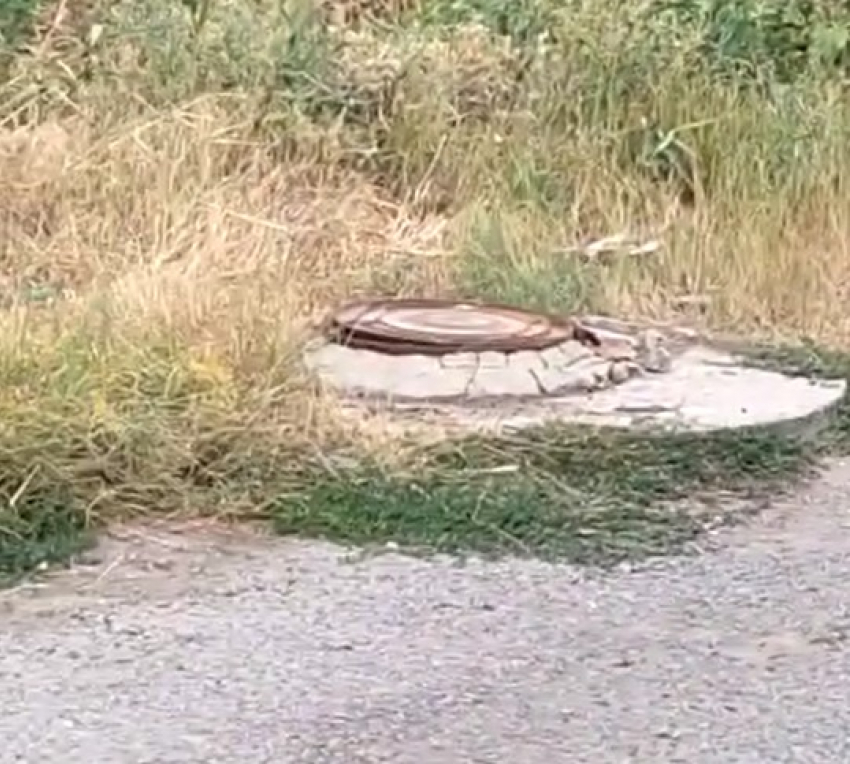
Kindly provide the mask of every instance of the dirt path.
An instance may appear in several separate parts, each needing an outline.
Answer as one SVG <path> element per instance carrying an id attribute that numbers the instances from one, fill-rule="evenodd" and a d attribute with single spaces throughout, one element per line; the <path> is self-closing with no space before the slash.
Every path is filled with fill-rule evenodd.
<path id="1" fill-rule="evenodd" d="M 44 587 L 0 593 L 0 762 L 194 763 L 223 762 L 392 762 L 396 764 L 675 762 L 698 764 L 833 763 L 850 760 L 850 465 L 836 465 L 799 499 L 775 508 L 758 521 L 717 538 L 717 548 L 699 556 L 606 575 L 533 562 L 467 563 L 415 560 L 389 554 L 358 561 L 327 545 L 153 533 L 108 543 L 98 564 L 60 576 Z"/>

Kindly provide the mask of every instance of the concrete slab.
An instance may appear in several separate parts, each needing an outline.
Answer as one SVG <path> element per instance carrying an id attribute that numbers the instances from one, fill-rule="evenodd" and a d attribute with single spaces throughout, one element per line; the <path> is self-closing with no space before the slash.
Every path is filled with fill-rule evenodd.
<path id="1" fill-rule="evenodd" d="M 447 368 L 442 365 L 439 358 L 420 355 L 398 356 L 387 355 L 367 350 L 358 350 L 330 343 L 310 350 L 308 354 L 308 364 L 321 380 L 337 391 L 355 396 L 430 400 L 455 399 L 464 395 L 472 380 L 477 369 L 476 365 L 462 365 Z"/>
<path id="2" fill-rule="evenodd" d="M 337 391 L 377 403 L 404 402 L 404 417 L 428 410 L 458 425 L 478 429 L 514 429 L 553 422 L 659 430 L 708 431 L 733 428 L 798 425 L 829 412 L 844 396 L 846 387 L 844 380 L 811 380 L 745 366 L 738 357 L 705 345 L 693 345 L 678 352 L 665 373 L 653 373 L 632 364 L 632 371 L 625 375 L 615 362 L 573 341 L 541 352 L 461 354 L 440 358 L 420 356 L 389 356 L 327 344 L 307 354 L 308 366 Z"/>
<path id="3" fill-rule="evenodd" d="M 604 388 L 612 382 L 610 372 L 611 364 L 595 356 L 591 356 L 580 359 L 575 359 L 570 364 L 551 365 L 534 374 L 542 392 L 547 395 L 562 395 L 570 393 L 585 393 Z"/>
<path id="4" fill-rule="evenodd" d="M 479 368 L 475 374 L 467 393 L 467 397 L 471 403 L 478 399 L 509 397 L 530 397 L 539 395 L 541 391 L 535 378 L 527 369 L 515 366 L 509 367 L 495 368 L 491 366 Z"/>
<path id="5" fill-rule="evenodd" d="M 521 351 L 507 355 L 507 366 L 515 368 L 521 368 L 526 370 L 530 373 L 536 373 L 541 372 L 547 367 L 543 362 L 540 353 L 531 351 Z"/>

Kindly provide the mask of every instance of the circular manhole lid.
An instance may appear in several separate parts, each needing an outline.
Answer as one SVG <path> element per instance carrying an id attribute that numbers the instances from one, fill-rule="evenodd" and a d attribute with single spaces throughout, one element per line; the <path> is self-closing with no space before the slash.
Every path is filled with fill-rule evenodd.
<path id="1" fill-rule="evenodd" d="M 509 353 L 524 350 L 542 350 L 573 338 L 575 331 L 574 325 L 569 321 L 508 306 L 479 304 L 433 299 L 396 299 L 366 301 L 349 304 L 330 317 L 328 334 L 333 341 L 352 347 L 367 349 L 390 354 L 412 354 L 437 355 L 459 352 L 477 352 L 492 351 Z"/>

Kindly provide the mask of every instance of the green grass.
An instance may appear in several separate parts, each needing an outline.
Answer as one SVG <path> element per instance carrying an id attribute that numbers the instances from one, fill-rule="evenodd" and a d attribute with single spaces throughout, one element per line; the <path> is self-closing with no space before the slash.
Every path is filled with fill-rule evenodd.
<path id="1" fill-rule="evenodd" d="M 351 544 L 393 543 L 404 549 L 430 552 L 508 554 L 606 566 L 624 561 L 680 553 L 718 522 L 733 523 L 747 516 L 747 507 L 761 507 L 765 499 L 775 499 L 811 476 L 826 457 L 850 454 L 850 397 L 846 397 L 815 441 L 787 437 L 762 429 L 664 436 L 552 426 L 509 438 L 491 439 L 471 438 L 429 449 L 413 471 L 389 470 L 367 463 L 346 471 L 315 471 L 306 488 L 273 503 L 273 525 L 278 532 L 324 538 Z M 748 364 L 800 376 L 850 380 L 850 355 L 806 344 L 781 346 L 757 345 L 737 348 Z"/>
<path id="2" fill-rule="evenodd" d="M 65 563 L 94 543 L 92 530 L 88 523 L 86 515 L 74 500 L 70 491 L 53 477 L 49 479 L 37 476 L 37 468 L 27 475 L 21 475 L 21 483 L 0 492 L 0 585 L 12 584 L 30 572 Z"/>
<path id="3" fill-rule="evenodd" d="M 714 435 L 663 437 L 556 428 L 548 428 L 519 437 L 495 440 L 471 439 L 433 450 L 411 472 L 389 471 L 370 464 L 342 473 L 315 472 L 308 487 L 273 504 L 273 523 L 278 532 L 318 536 L 349 543 L 393 542 L 407 548 L 449 552 L 474 551 L 487 554 L 532 555 L 581 563 L 605 564 L 680 551 L 700 535 L 708 519 L 694 502 L 711 503 L 713 496 L 751 498 L 781 491 L 810 472 L 818 452 L 811 446 L 758 431 Z"/>
<path id="4" fill-rule="evenodd" d="M 28 41 L 33 31 L 33 24 L 37 14 L 44 3 L 39 0 L 1 0 L 0 5 L 0 48 L 4 51 L 13 51 L 22 44 Z"/>

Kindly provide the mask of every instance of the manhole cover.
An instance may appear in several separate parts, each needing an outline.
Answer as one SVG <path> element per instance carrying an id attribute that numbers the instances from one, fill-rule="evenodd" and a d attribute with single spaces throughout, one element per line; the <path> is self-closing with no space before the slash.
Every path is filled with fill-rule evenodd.
<path id="1" fill-rule="evenodd" d="M 330 318 L 328 335 L 332 341 L 352 347 L 399 355 L 404 354 L 439 355 L 451 353 L 493 351 L 507 353 L 525 350 L 542 350 L 576 338 L 576 326 L 570 321 L 500 305 L 482 305 L 435 299 L 398 299 L 357 302 L 344 307 Z"/>

